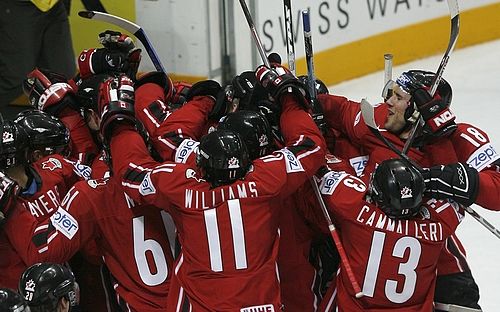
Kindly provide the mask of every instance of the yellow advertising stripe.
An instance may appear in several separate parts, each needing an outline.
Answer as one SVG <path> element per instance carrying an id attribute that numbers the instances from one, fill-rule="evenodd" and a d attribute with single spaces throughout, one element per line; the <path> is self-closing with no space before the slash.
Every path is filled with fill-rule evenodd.
<path id="1" fill-rule="evenodd" d="M 446 16 L 401 28 L 323 51 L 314 53 L 315 73 L 318 78 L 324 81 L 327 86 L 365 75 L 384 68 L 383 55 L 387 53 L 393 53 L 395 65 L 409 62 L 413 60 L 443 53 L 447 47 L 450 31 L 450 18 Z M 456 48 L 459 48 L 500 38 L 500 3 L 497 3 L 465 11 L 460 13 L 460 33 Z M 305 58 L 300 58 L 297 62 L 297 74 L 303 74 L 307 73 Z"/>

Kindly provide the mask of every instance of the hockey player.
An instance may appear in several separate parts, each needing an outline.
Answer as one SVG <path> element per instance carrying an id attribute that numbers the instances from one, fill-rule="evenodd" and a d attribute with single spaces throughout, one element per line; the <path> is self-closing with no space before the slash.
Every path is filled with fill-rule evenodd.
<path id="1" fill-rule="evenodd" d="M 295 146 L 285 149 L 253 162 L 252 171 L 248 172 L 251 166 L 245 146 L 238 135 L 228 130 L 218 130 L 202 138 L 199 146 L 198 167 L 171 163 L 158 164 L 147 158 L 147 151 L 141 138 L 131 131 L 119 126 L 118 134 L 112 138 L 111 146 L 114 170 L 124 175 L 124 184 L 133 198 L 169 209 L 178 227 L 178 234 L 183 249 L 176 266 L 174 280 L 178 285 L 179 293 L 170 292 L 169 301 L 176 305 L 189 304 L 194 311 L 199 308 L 219 311 L 239 309 L 245 311 L 260 308 L 275 310 L 280 309 L 279 287 L 275 269 L 275 255 L 277 248 L 277 225 L 276 212 L 269 205 L 281 196 L 288 194 L 305 181 L 308 174 L 314 172 L 323 156 L 324 143 L 309 116 L 297 106 L 294 96 L 286 92 L 291 89 L 300 99 L 301 87 L 293 77 L 279 76 L 270 69 L 262 69 L 261 74 L 273 94 L 283 102 L 282 126 L 287 142 L 295 142 Z M 115 114 L 126 120 L 125 113 L 113 112 L 112 108 L 118 108 L 117 104 L 110 103 L 108 112 L 112 112 L 104 124 L 103 131 L 107 132 L 113 124 Z M 285 122 L 293 119 L 302 121 L 298 123 Z M 127 142 L 127 149 L 122 151 L 123 142 Z M 158 188 L 168 182 L 169 188 Z M 183 295 L 187 296 L 188 302 L 182 301 Z M 141 189 L 147 184 L 148 190 Z M 298 138 L 299 133 L 303 135 L 302 139 Z"/>
<path id="2" fill-rule="evenodd" d="M 375 122 L 387 131 L 381 131 L 385 138 L 397 148 L 402 149 L 405 141 L 409 137 L 411 127 L 421 113 L 425 123 L 422 134 L 416 142 L 420 143 L 408 150 L 408 156 L 413 159 L 423 167 L 430 167 L 434 165 L 455 163 L 459 160 L 457 154 L 448 152 L 454 150 L 453 142 L 447 137 L 457 129 L 455 117 L 449 109 L 452 97 L 451 87 L 444 79 L 439 83 L 435 97 L 436 102 L 431 103 L 427 94 L 432 82 L 433 73 L 419 70 L 405 72 L 394 82 L 389 82 L 384 90 L 391 90 L 391 96 L 383 103 L 374 108 Z M 325 118 L 329 125 L 350 138 L 355 145 L 362 147 L 369 157 L 365 169 L 365 181 L 376 165 L 382 161 L 397 156 L 394 152 L 388 149 L 369 129 L 362 120 L 359 103 L 351 101 L 343 97 L 330 95 L 326 96 L 320 94 L 319 99 L 325 113 Z M 447 243 L 440 260 L 438 281 L 437 285 L 441 289 L 436 292 L 436 302 L 445 302 L 478 309 L 479 292 L 465 260 L 465 251 L 454 235 Z M 449 276 L 454 284 L 453 288 L 460 291 L 451 293 L 446 290 L 451 286 L 441 287 L 441 279 L 448 280 L 448 275 L 452 272 L 457 273 L 458 277 L 454 275 Z"/>
<path id="3" fill-rule="evenodd" d="M 19 292 L 24 298 L 30 308 L 30 312 L 68 312 L 78 305 L 79 301 L 79 287 L 72 272 L 66 267 L 62 265 L 53 263 L 38 263 L 31 266 L 24 271 L 19 281 Z"/>
<path id="4" fill-rule="evenodd" d="M 418 171 L 398 158 L 381 162 L 373 174 L 369 187 L 358 178 L 343 172 L 324 170 L 319 187 L 332 217 L 335 221 L 350 264 L 356 280 L 361 286 L 364 297 L 356 300 L 351 282 L 342 265 L 336 281 L 336 299 L 340 311 L 380 311 L 386 309 L 393 309 L 399 311 L 433 311 L 433 299 L 436 277 L 437 261 L 446 239 L 453 233 L 463 217 L 458 205 L 434 200 L 423 203 L 424 179 Z"/>
<path id="5" fill-rule="evenodd" d="M 34 110 L 27 110 L 19 114 L 13 122 L 26 133 L 25 139 L 28 143 L 28 148 L 25 159 L 8 168 L 4 168 L 5 172 L 9 177 L 17 182 L 22 189 L 18 200 L 36 219 L 43 220 L 51 216 L 56 210 L 62 198 L 73 184 L 80 180 L 90 178 L 90 169 L 83 165 L 65 159 L 60 153 L 64 153 L 69 142 L 69 132 L 61 121 L 43 112 Z"/>
<path id="6" fill-rule="evenodd" d="M 68 129 L 71 134 L 69 146 L 70 152 L 68 158 L 79 161 L 84 164 L 89 164 L 97 153 L 97 148 L 92 137 L 91 133 L 85 123 L 80 112 L 80 106 L 79 99 L 76 93 L 78 89 L 73 80 L 68 81 L 65 77 L 42 69 L 35 69 L 28 74 L 23 85 L 23 89 L 33 107 L 60 119 Z"/>
<path id="7" fill-rule="evenodd" d="M 0 147 L 0 187 L 0 253 L 3 257 L 0 257 L 0 287 L 5 287 L 17 289 L 17 283 L 20 276 L 26 267 L 24 262 L 14 249 L 7 237 L 7 233 L 3 228 L 8 219 L 17 198 L 18 191 L 17 184 L 4 174 L 5 170 L 25 161 L 28 148 L 28 142 L 26 133 L 10 120 L 2 120 L 1 129 L 2 139 Z"/>
<path id="8" fill-rule="evenodd" d="M 17 235 L 10 240 L 27 262 L 48 261 L 62 263 L 69 260 L 78 251 L 88 243 L 95 240 L 99 254 L 110 273 L 106 275 L 105 284 L 113 311 L 165 311 L 172 269 L 175 238 L 175 229 L 168 214 L 152 206 L 140 205 L 125 194 L 117 176 L 106 179 L 83 181 L 76 184 L 70 190 L 52 219 L 42 223 L 33 222 L 22 210 L 13 211 L 11 218 L 16 222 L 22 222 L 26 228 L 27 235 Z"/>

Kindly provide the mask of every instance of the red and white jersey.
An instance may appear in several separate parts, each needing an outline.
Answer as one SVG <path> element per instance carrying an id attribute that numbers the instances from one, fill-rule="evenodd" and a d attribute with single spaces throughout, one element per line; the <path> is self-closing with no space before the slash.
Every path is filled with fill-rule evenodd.
<path id="1" fill-rule="evenodd" d="M 360 158 L 356 158 L 349 154 L 349 159 L 359 175 L 359 171 L 363 171 L 364 175 L 363 179 L 368 183 L 370 173 L 374 171 L 376 165 L 387 159 L 400 157 L 388 148 L 381 140 L 374 135 L 365 123 L 361 114 L 360 105 L 358 102 L 351 101 L 344 97 L 332 95 L 319 95 L 318 98 L 321 101 L 325 116 L 325 120 L 328 122 L 329 126 L 339 131 L 342 135 L 347 137 L 354 146 L 358 147 L 362 150 L 362 154 Z M 407 155 L 423 167 L 428 167 L 437 164 L 456 162 L 456 158 L 454 154 L 448 152 L 454 148 L 449 140 L 443 140 L 436 144 L 425 146 L 420 150 L 415 148 L 410 148 Z M 405 142 L 396 135 L 389 132 L 383 128 L 388 112 L 388 107 L 386 103 L 381 103 L 374 108 L 375 121 L 379 128 L 381 134 L 398 149 L 402 150 Z M 338 155 L 345 158 L 345 155 Z"/>
<path id="2" fill-rule="evenodd" d="M 17 235 L 12 242 L 20 254 L 30 263 L 46 261 L 57 262 L 64 262 L 70 259 L 74 254 L 91 241 L 95 241 L 104 262 L 111 273 L 118 301 L 125 302 L 130 311 L 165 311 L 171 273 L 173 266 L 173 251 L 175 235 L 172 219 L 166 212 L 150 206 L 138 204 L 125 194 L 117 178 L 93 180 L 79 182 L 69 191 L 55 214 L 43 223 L 30 222 L 30 215 L 17 210 L 16 219 L 30 229 L 26 235 Z M 173 239 L 171 245 L 168 239 Z"/>
<path id="3" fill-rule="evenodd" d="M 365 201 L 366 185 L 359 179 L 346 173 L 330 171 L 321 179 L 320 188 L 333 219 L 336 224 L 355 278 L 360 285 L 365 296 L 361 299 L 356 299 L 347 275 L 342 270 L 337 280 L 337 303 L 340 311 L 379 311 L 383 309 L 394 309 L 398 311 L 432 311 L 435 280 L 436 280 L 437 261 L 445 241 L 454 231 L 463 217 L 457 206 L 446 202 L 431 200 L 424 205 L 419 216 L 408 220 L 396 220 L 389 218 L 376 206 Z"/>
<path id="4" fill-rule="evenodd" d="M 91 170 L 89 167 L 77 162 L 70 161 L 57 154 L 53 154 L 45 157 L 32 164 L 28 169 L 34 180 L 32 186 L 34 189 L 20 194 L 18 200 L 34 217 L 40 221 L 44 220 L 51 216 L 56 210 L 68 190 L 78 181 L 90 178 Z"/>
<path id="5" fill-rule="evenodd" d="M 196 168 L 187 164 L 167 162 L 159 165 L 147 156 L 147 151 L 141 138 L 134 131 L 124 130 L 114 137 L 111 145 L 115 172 L 125 173 L 123 183 L 131 197 L 140 202 L 154 205 L 169 211 L 176 225 L 182 250 L 174 271 L 180 286 L 177 294 L 169 293 L 173 312 L 182 296 L 186 295 L 193 311 L 255 311 L 259 309 L 269 311 L 279 311 L 281 303 L 276 258 L 278 249 L 280 201 L 292 193 L 318 169 L 324 156 L 325 143 L 309 115 L 294 104 L 284 105 L 283 118 L 291 122 L 284 122 L 282 129 L 288 136 L 289 147 L 254 161 L 252 170 L 243 179 L 230 184 L 213 188 L 199 176 Z"/>
<path id="6" fill-rule="evenodd" d="M 0 288 L 7 288 L 16 289 L 18 288 L 19 280 L 20 276 L 27 267 L 27 266 L 14 248 L 11 244 L 7 237 L 7 233 L 4 227 L 0 231 Z M 5 226 L 9 223 L 15 223 L 16 220 L 7 219 Z"/>

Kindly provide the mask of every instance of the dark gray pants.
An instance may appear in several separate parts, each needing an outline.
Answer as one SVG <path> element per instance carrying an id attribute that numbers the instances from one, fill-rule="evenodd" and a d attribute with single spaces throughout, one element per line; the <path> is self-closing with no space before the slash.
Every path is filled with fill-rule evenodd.
<path id="1" fill-rule="evenodd" d="M 28 73 L 36 67 L 45 68 L 65 75 L 70 78 L 76 73 L 76 63 L 72 43 L 67 12 L 62 0 L 47 12 L 42 12 L 29 1 L 7 0 L 0 0 L 0 110 L 22 94 L 22 83 Z"/>

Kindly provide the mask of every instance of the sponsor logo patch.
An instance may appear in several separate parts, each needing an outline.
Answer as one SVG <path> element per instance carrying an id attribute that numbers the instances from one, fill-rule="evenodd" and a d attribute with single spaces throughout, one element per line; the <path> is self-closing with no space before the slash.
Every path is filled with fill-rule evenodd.
<path id="1" fill-rule="evenodd" d="M 349 161 L 354 170 L 355 170 L 356 174 L 358 177 L 362 175 L 365 169 L 367 162 L 368 164 L 369 156 L 367 155 L 363 155 L 365 156 L 360 156 L 349 159 Z"/>
<path id="2" fill-rule="evenodd" d="M 51 222 L 57 230 L 69 239 L 72 239 L 78 230 L 79 228 L 78 223 L 70 213 L 63 209 L 64 208 L 59 207 L 57 211 L 50 218 Z"/>
<path id="3" fill-rule="evenodd" d="M 497 160 L 500 159 L 500 155 L 496 151 L 492 144 L 489 143 L 482 146 L 478 149 L 471 155 L 467 161 L 467 164 L 472 167 L 479 171 L 483 170 L 485 168 L 490 165 Z"/>
<path id="4" fill-rule="evenodd" d="M 294 154 L 289 150 L 285 148 L 280 150 L 283 154 L 285 157 L 286 169 L 287 173 L 299 172 L 303 172 L 304 170 L 300 162 Z"/>
<path id="5" fill-rule="evenodd" d="M 156 193 L 156 189 L 153 184 L 150 177 L 150 173 L 148 173 L 141 183 L 139 189 L 140 194 L 144 196 L 147 195 L 154 194 Z"/>
<path id="6" fill-rule="evenodd" d="M 199 142 L 192 140 L 184 140 L 177 149 L 176 151 L 175 158 L 175 162 L 178 163 L 186 163 L 190 155 L 194 152 L 195 152 L 199 144 Z"/>
<path id="7" fill-rule="evenodd" d="M 340 182 L 341 182 L 343 178 L 347 176 L 348 175 L 344 172 L 331 171 L 328 173 L 322 178 L 320 186 L 320 190 L 322 194 L 328 195 L 332 195 L 335 190 Z"/>

